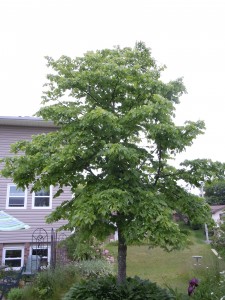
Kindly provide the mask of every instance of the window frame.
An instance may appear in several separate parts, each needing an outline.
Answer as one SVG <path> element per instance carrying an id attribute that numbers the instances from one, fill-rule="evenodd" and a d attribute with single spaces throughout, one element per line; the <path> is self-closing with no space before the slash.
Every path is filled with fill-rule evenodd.
<path id="1" fill-rule="evenodd" d="M 21 265 L 18 267 L 9 267 L 4 270 L 20 270 L 21 268 L 24 264 L 24 247 L 22 246 L 5 246 L 4 248 L 3 246 L 2 257 L 2 265 L 7 265 L 7 260 L 14 260 L 21 259 Z M 7 250 L 21 250 L 21 257 L 12 258 L 10 259 L 11 258 L 6 258 L 6 254 Z"/>
<path id="2" fill-rule="evenodd" d="M 43 210 L 48 209 L 52 209 L 52 200 L 53 196 L 52 198 L 53 191 L 52 191 L 53 189 L 51 185 L 49 188 L 49 206 L 37 206 L 33 205 L 35 204 L 35 192 L 32 192 L 32 209 L 40 209 L 42 210 L 45 209 Z"/>
<path id="3" fill-rule="evenodd" d="M 33 254 L 33 250 L 46 250 L 47 248 L 47 256 L 40 257 L 43 259 L 43 258 L 46 259 L 47 257 L 47 266 L 43 268 L 49 267 L 51 262 L 51 246 L 49 245 L 43 245 L 39 248 L 41 249 L 37 248 L 31 246 L 30 249 L 30 255 L 35 255 L 37 254 Z M 44 267 L 42 266 L 41 266 L 42 268 Z"/>
<path id="4" fill-rule="evenodd" d="M 22 206 L 11 206 L 9 205 L 10 195 L 10 188 L 13 186 L 17 188 L 17 185 L 13 183 L 8 183 L 7 186 L 7 190 L 6 205 L 6 209 L 26 209 L 27 207 L 27 189 L 24 190 L 24 205 Z"/>

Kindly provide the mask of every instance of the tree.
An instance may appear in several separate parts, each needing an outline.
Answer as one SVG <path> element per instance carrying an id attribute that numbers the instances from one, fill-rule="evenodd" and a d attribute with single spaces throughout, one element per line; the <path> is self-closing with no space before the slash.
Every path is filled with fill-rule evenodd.
<path id="1" fill-rule="evenodd" d="M 57 60 L 47 57 L 48 66 L 53 72 L 47 76 L 48 81 L 43 96 L 43 105 L 37 114 L 46 120 L 52 120 L 59 129 L 55 132 L 34 136 L 31 142 L 21 141 L 12 146 L 12 152 L 16 154 L 23 152 L 21 156 L 17 155 L 4 159 L 5 165 L 1 175 L 11 177 L 18 186 L 24 188 L 31 184 L 35 190 L 52 185 L 59 187 L 56 197 L 63 191 L 63 186 L 71 186 L 74 198 L 65 202 L 48 217 L 49 222 L 64 219 L 68 220 L 68 228 L 79 227 L 79 231 L 102 239 L 118 229 L 118 283 L 123 282 L 126 278 L 126 265 L 127 245 L 145 240 L 152 246 L 159 246 L 169 251 L 181 247 L 185 244 L 186 236 L 172 218 L 173 211 L 178 210 L 197 223 L 204 223 L 209 216 L 209 209 L 204 200 L 190 193 L 178 183 L 182 180 L 191 185 L 200 186 L 201 181 L 209 180 L 216 174 L 224 175 L 224 165 L 207 160 L 185 161 L 178 169 L 171 165 L 171 159 L 191 145 L 196 136 L 204 132 L 204 121 L 188 122 L 180 127 L 174 124 L 175 105 L 179 103 L 179 97 L 186 91 L 181 78 L 165 83 L 159 78 L 165 67 L 158 67 L 145 43 L 137 42 L 134 49 L 117 47 L 94 52 L 87 52 L 84 56 L 73 59 L 63 56 Z"/>
<path id="2" fill-rule="evenodd" d="M 225 203 L 225 181 L 223 180 L 216 180 L 212 182 L 205 185 L 204 188 L 204 196 L 207 203 L 211 205 L 224 205 Z"/>

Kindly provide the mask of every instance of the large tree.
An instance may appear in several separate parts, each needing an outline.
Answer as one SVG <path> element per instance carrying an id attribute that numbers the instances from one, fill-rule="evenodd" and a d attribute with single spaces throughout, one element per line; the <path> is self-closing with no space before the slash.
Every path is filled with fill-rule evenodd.
<path id="1" fill-rule="evenodd" d="M 167 250 L 177 249 L 184 245 L 186 237 L 172 217 L 173 211 L 178 210 L 196 222 L 205 222 L 209 215 L 209 210 L 203 199 L 189 193 L 180 182 L 200 186 L 201 182 L 212 178 L 216 172 L 223 177 L 224 169 L 222 164 L 206 160 L 185 161 L 177 170 L 171 163 L 177 153 L 183 152 L 204 129 L 204 121 L 188 122 L 181 126 L 174 124 L 175 105 L 179 103 L 179 97 L 186 91 L 181 78 L 165 84 L 160 78 L 163 67 L 159 67 L 144 43 L 138 42 L 133 49 L 117 47 L 94 52 L 88 52 L 82 56 L 74 59 L 64 56 L 57 60 L 47 57 L 48 65 L 51 69 L 43 96 L 43 106 L 37 114 L 46 120 L 52 120 L 59 129 L 55 132 L 34 136 L 31 142 L 21 141 L 12 146 L 13 157 L 4 159 L 5 165 L 2 175 L 10 177 L 22 188 L 32 185 L 34 191 L 52 185 L 59 187 L 56 196 L 60 194 L 65 186 L 72 186 L 73 198 L 64 203 L 49 217 L 48 221 L 68 219 L 68 228 L 78 227 L 81 232 L 103 238 L 118 229 L 118 283 L 126 279 L 126 265 L 127 245 L 134 242 L 147 241 L 153 246 L 160 246 Z M 22 151 L 23 155 L 17 156 Z"/>
<path id="2" fill-rule="evenodd" d="M 224 205 L 225 203 L 225 180 L 216 180 L 212 182 L 204 185 L 204 196 L 207 203 L 211 205 Z"/>

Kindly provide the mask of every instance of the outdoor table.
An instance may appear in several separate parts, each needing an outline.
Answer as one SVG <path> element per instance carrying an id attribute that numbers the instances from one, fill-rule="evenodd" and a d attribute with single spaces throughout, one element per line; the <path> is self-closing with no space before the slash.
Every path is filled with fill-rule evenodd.
<path id="1" fill-rule="evenodd" d="M 194 265 L 200 265 L 199 261 L 201 260 L 202 256 L 201 256 L 195 255 L 197 256 L 192 256 L 192 259 L 193 257 L 196 262 Z"/>

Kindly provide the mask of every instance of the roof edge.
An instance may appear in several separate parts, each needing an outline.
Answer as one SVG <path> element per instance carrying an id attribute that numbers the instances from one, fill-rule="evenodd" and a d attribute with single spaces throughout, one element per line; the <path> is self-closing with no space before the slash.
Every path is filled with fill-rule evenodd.
<path id="1" fill-rule="evenodd" d="M 39 117 L 27 116 L 0 116 L 0 125 L 16 126 L 35 127 L 50 127 L 57 128 L 53 121 L 47 121 Z"/>

